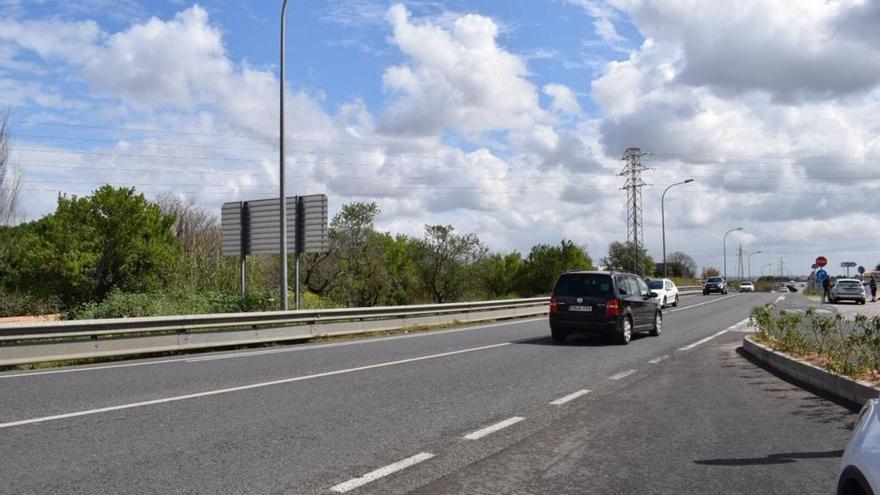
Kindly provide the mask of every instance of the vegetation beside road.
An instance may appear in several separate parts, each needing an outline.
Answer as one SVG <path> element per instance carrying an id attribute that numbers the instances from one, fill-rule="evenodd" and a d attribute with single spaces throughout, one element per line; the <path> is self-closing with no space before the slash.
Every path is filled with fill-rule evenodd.
<path id="1" fill-rule="evenodd" d="M 803 313 L 799 313 L 777 310 L 771 305 L 754 307 L 751 313 L 751 321 L 756 330 L 755 338 L 761 343 L 777 351 L 788 353 L 807 360 L 834 373 L 880 383 L 880 317 L 868 318 L 861 314 L 854 320 L 846 320 L 839 315 L 831 316 L 817 313 L 814 308 L 809 308 Z"/>
<path id="2" fill-rule="evenodd" d="M 176 196 L 161 196 L 152 200 L 130 188 L 101 187 L 89 196 L 59 196 L 56 211 L 38 220 L 13 226 L 0 226 L 0 317 L 57 313 L 73 319 L 267 310 L 277 309 L 278 256 L 250 256 L 247 262 L 248 296 L 239 297 L 239 258 L 221 256 L 219 221 L 203 209 Z M 380 231 L 374 224 L 380 212 L 375 203 L 352 203 L 344 205 L 330 224 L 330 252 L 302 257 L 302 278 L 305 308 L 395 305 L 548 295 L 557 274 L 572 269 L 594 269 L 593 261 L 585 247 L 564 239 L 557 245 L 541 244 L 532 247 L 528 254 L 492 252 L 475 234 L 460 234 L 450 225 L 426 225 L 422 237 Z"/>

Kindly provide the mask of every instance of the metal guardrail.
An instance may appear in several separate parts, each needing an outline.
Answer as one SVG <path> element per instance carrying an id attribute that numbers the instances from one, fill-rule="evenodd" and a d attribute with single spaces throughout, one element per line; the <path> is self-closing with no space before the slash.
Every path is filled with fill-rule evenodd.
<path id="1" fill-rule="evenodd" d="M 300 340 L 327 336 L 376 332 L 510 318 L 547 314 L 549 297 L 443 304 L 314 310 L 284 311 L 64 321 L 0 325 L 0 366 L 52 361 L 94 358 Z"/>

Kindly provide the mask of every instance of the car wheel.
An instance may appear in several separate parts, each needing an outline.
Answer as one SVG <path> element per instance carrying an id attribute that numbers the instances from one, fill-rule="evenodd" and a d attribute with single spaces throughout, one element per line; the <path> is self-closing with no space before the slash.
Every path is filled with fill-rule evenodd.
<path id="1" fill-rule="evenodd" d="M 661 312 L 657 311 L 654 318 L 654 325 L 650 332 L 650 335 L 655 337 L 660 335 L 662 331 L 662 316 Z"/>
<path id="2" fill-rule="evenodd" d="M 680 296 L 676 295 L 672 305 L 674 307 L 678 307 L 679 297 Z"/>
<path id="3" fill-rule="evenodd" d="M 723 295 L 727 295 L 728 291 L 725 289 L 720 293 Z"/>
<path id="4" fill-rule="evenodd" d="M 567 337 L 567 333 L 559 329 L 551 328 L 551 335 L 554 342 L 561 343 L 566 341 Z"/>
<path id="5" fill-rule="evenodd" d="M 617 337 L 617 343 L 622 345 L 626 345 L 630 343 L 632 336 L 632 331 L 633 325 L 631 317 L 626 316 L 623 320 L 621 333 Z"/>
<path id="6" fill-rule="evenodd" d="M 703 295 L 705 296 L 709 294 L 708 291 L 703 291 Z"/>
<path id="7" fill-rule="evenodd" d="M 859 304 L 864 305 L 866 303 L 865 299 L 861 299 L 859 302 Z"/>
<path id="8" fill-rule="evenodd" d="M 661 306 L 661 308 L 666 308 L 668 304 L 667 298 L 664 296 Z"/>

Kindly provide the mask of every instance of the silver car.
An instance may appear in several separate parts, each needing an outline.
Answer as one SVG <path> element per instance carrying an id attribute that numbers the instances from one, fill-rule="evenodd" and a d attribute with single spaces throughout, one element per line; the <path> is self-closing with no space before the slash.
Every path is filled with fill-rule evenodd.
<path id="1" fill-rule="evenodd" d="M 877 493 L 880 488 L 880 447 L 880 410 L 877 399 L 872 399 L 865 404 L 854 428 L 852 436 L 841 461 L 836 494 L 841 495 L 865 495 Z"/>
<path id="2" fill-rule="evenodd" d="M 843 301 L 852 301 L 861 304 L 865 304 L 866 300 L 866 296 L 864 288 L 861 282 L 856 279 L 840 279 L 835 282 L 831 289 L 831 302 L 836 303 Z"/>

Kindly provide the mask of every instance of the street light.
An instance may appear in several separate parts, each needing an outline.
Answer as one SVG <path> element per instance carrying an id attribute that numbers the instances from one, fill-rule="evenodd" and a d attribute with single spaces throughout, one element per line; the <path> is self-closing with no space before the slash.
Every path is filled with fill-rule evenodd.
<path id="1" fill-rule="evenodd" d="M 288 281 L 287 266 L 287 226 L 286 203 L 285 162 L 284 98 L 285 88 L 284 80 L 285 44 L 285 23 L 287 0 L 283 0 L 281 13 L 280 48 L 280 100 L 279 132 L 280 166 L 279 176 L 280 192 L 280 260 L 280 309 L 286 311 L 288 308 L 288 302 L 287 285 Z"/>
<path id="2" fill-rule="evenodd" d="M 763 252 L 759 250 L 748 254 L 748 278 L 750 282 L 752 280 L 751 275 L 751 264 L 750 260 L 752 255 L 761 253 Z"/>
<path id="3" fill-rule="evenodd" d="M 673 187 L 679 185 L 690 183 L 694 181 L 694 179 L 690 178 L 681 182 L 675 183 L 667 187 L 663 192 L 661 196 L 661 215 L 663 260 L 663 275 L 665 279 L 667 276 L 667 265 L 666 250 L 665 227 L 665 209 L 664 205 L 665 195 L 668 190 Z"/>
<path id="4" fill-rule="evenodd" d="M 727 277 L 726 264 L 726 239 L 727 235 L 735 231 L 741 231 L 744 229 L 741 227 L 737 227 L 726 232 L 723 237 L 723 255 L 724 257 L 723 264 L 725 283 L 728 279 Z"/>

